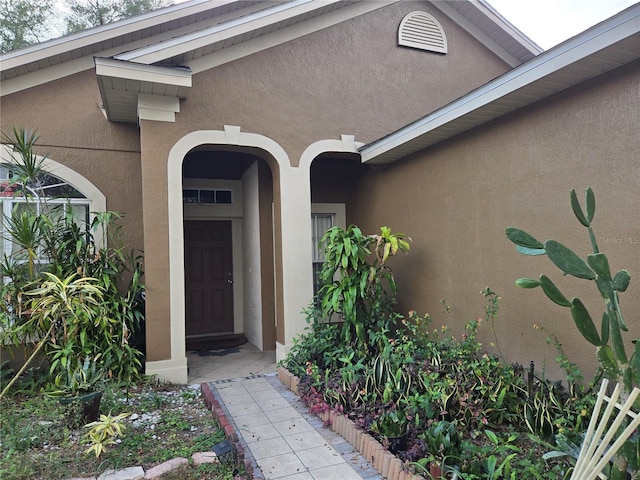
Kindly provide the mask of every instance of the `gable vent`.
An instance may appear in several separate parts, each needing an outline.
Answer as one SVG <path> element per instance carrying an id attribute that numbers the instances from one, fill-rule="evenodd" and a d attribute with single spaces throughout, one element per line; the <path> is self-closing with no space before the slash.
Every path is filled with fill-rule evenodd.
<path id="1" fill-rule="evenodd" d="M 436 19 L 426 12 L 417 11 L 406 15 L 400 24 L 398 35 L 398 45 L 446 54 L 447 52 L 447 43 L 445 34 L 443 29 Z"/>

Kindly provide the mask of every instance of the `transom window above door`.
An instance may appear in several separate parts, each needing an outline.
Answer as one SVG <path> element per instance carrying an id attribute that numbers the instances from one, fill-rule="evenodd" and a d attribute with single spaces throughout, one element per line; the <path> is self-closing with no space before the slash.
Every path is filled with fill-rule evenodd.
<path id="1" fill-rule="evenodd" d="M 232 205 L 232 191 L 227 189 L 183 189 L 183 202 L 193 204 L 209 204 Z"/>

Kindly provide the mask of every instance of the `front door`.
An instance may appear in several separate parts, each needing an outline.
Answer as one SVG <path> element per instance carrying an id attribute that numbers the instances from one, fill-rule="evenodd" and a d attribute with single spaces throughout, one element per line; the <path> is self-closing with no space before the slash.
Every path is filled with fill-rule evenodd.
<path id="1" fill-rule="evenodd" d="M 186 336 L 194 336 L 228 334 L 234 332 L 233 311 L 232 243 L 231 228 L 231 221 L 184 221 L 185 255 L 185 268 Z"/>

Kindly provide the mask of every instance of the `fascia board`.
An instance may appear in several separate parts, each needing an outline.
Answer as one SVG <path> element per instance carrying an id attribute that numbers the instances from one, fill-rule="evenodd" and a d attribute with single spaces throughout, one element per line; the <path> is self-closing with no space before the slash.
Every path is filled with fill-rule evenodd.
<path id="1" fill-rule="evenodd" d="M 70 51 L 83 48 L 114 38 L 195 14 L 211 9 L 211 0 L 193 0 L 187 3 L 174 5 L 134 17 L 48 41 L 8 53 L 0 56 L 0 71 L 7 70 L 31 63 L 40 61 L 53 56 L 63 54 Z M 220 7 L 238 0 L 217 0 L 214 7 Z"/>
<path id="2" fill-rule="evenodd" d="M 89 54 L 78 58 L 60 63 L 41 69 L 11 78 L 3 79 L 0 85 L 0 95 L 3 96 L 15 93 L 30 88 L 34 87 L 94 68 L 94 55 Z M 163 34 L 153 36 L 161 42 L 167 41 L 173 35 L 180 35 L 186 32 L 191 27 L 185 26 Z M 99 58 L 109 58 L 122 52 L 122 45 L 100 51 Z M 129 49 L 135 49 L 145 47 L 149 42 L 145 38 L 128 43 Z M 231 12 L 221 16 L 222 19 L 231 18 L 238 12 Z"/>
<path id="3" fill-rule="evenodd" d="M 99 76 L 111 77 L 177 86 L 190 88 L 192 85 L 191 71 L 187 70 L 173 68 L 154 66 L 101 58 L 95 58 L 96 75 Z"/>
<path id="4" fill-rule="evenodd" d="M 525 86 L 530 84 L 600 51 L 640 31 L 640 4 L 637 5 L 548 51 L 434 112 L 390 135 L 363 147 L 360 151 L 363 162 L 367 162 L 404 144 L 459 118 Z"/>
<path id="5" fill-rule="evenodd" d="M 323 8 L 331 4 L 342 2 L 344 0 L 294 0 L 284 4 L 278 5 L 266 10 L 253 13 L 247 16 L 180 37 L 176 39 L 125 53 L 114 57 L 121 60 L 134 61 L 139 63 L 152 64 L 181 54 L 185 52 L 204 47 L 212 43 L 248 33 L 269 25 L 311 12 L 319 8 Z"/>
<path id="6" fill-rule="evenodd" d="M 42 69 L 12 78 L 0 81 L 0 96 L 6 96 L 30 88 L 36 87 L 45 83 L 53 81 L 84 71 L 88 70 L 94 67 L 94 62 L 92 56 L 86 56 L 67 62 L 51 66 L 46 69 Z"/>
<path id="7" fill-rule="evenodd" d="M 489 4 L 484 0 L 471 0 L 472 4 L 481 11 L 489 18 L 533 54 L 537 55 L 543 52 L 544 50 L 510 22 Z"/>
<path id="8" fill-rule="evenodd" d="M 502 60 L 513 68 L 522 64 L 522 61 L 504 49 L 456 10 L 444 1 L 433 1 L 432 4 L 441 11 Z M 526 42 L 522 34 L 513 28 L 510 24 L 500 21 L 500 17 L 493 15 L 489 15 L 489 11 L 485 9 L 480 9 L 484 14 L 516 40 L 525 46 L 532 54 L 537 55 L 544 51 L 530 41 Z M 482 5 L 477 2 L 472 2 L 475 7 L 478 8 Z"/>

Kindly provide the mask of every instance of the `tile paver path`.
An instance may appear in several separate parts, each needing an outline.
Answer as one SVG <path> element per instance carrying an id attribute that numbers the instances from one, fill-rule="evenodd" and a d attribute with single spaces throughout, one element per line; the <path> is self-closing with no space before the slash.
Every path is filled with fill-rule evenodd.
<path id="1" fill-rule="evenodd" d="M 245 457 L 251 457 L 254 464 L 254 478 L 292 480 L 379 480 L 383 477 L 347 442 L 334 432 L 324 426 L 319 418 L 309 413 L 297 396 L 285 388 L 274 374 L 260 376 L 211 382 L 207 385 L 226 411 L 227 417 L 235 426 L 245 450 Z"/>

